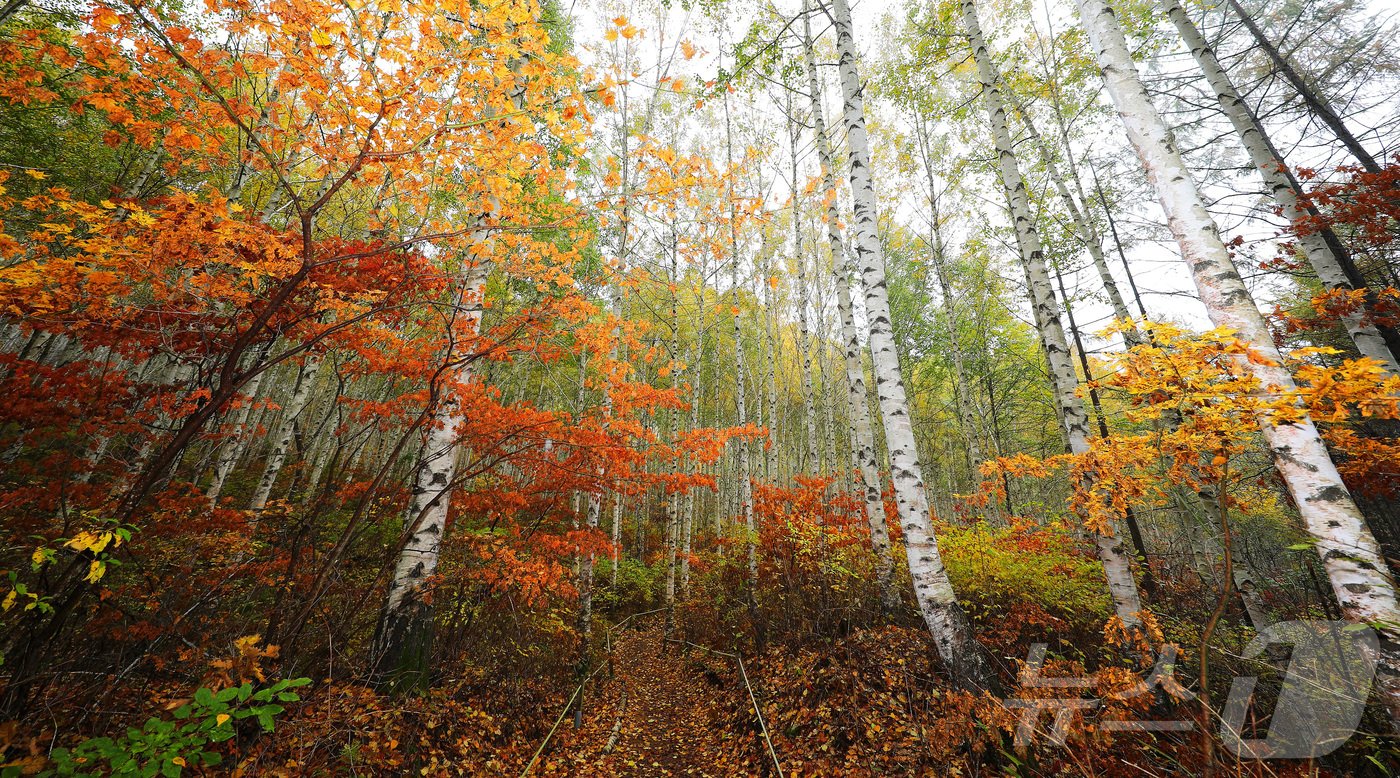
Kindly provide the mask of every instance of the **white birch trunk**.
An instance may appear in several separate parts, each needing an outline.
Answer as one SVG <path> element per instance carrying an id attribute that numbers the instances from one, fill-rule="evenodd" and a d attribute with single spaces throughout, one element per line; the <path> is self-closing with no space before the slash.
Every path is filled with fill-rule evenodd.
<path id="1" fill-rule="evenodd" d="M 1076 394 L 1078 379 L 1059 314 L 1059 310 L 1007 123 L 1006 111 L 1000 88 L 1000 80 L 982 35 L 975 0 L 962 0 L 963 23 L 970 40 L 998 155 L 1001 178 L 1011 209 L 1017 239 L 1027 277 L 1027 284 L 1050 369 L 1057 405 L 1072 454 L 1088 452 L 1088 417 Z M 1097 555 L 1103 567 L 1115 614 L 1129 630 L 1141 627 L 1142 604 L 1131 564 L 1131 555 L 1122 542 L 1123 533 L 1119 531 L 1110 536 L 1095 533 L 1094 542 Z"/>
<path id="2" fill-rule="evenodd" d="M 859 477 L 884 608 L 891 611 L 899 605 L 900 595 L 894 581 L 894 565 L 884 507 L 880 475 L 869 411 L 862 355 L 864 351 L 854 317 L 852 287 L 859 284 L 859 279 L 853 279 L 840 228 L 841 219 L 835 197 L 827 205 L 825 217 L 828 242 L 831 251 L 841 329 L 847 392 L 847 402 L 851 425 L 850 435 L 851 457 Z M 804 1 L 804 50 L 819 159 L 822 169 L 824 191 L 833 196 L 836 191 L 834 161 L 821 104 L 821 88 L 817 76 L 810 26 L 809 5 Z"/>
<path id="3" fill-rule="evenodd" d="M 1228 327 L 1269 361 L 1265 363 L 1248 362 L 1248 367 L 1268 392 L 1288 392 L 1297 388 L 1226 248 L 1164 121 L 1153 104 L 1131 58 L 1124 33 L 1105 0 L 1076 0 L 1079 14 L 1097 54 L 1109 92 L 1164 211 L 1210 317 L 1217 326 Z M 1338 473 L 1313 422 L 1306 416 L 1299 422 L 1277 426 L 1264 417 L 1258 420 L 1274 461 L 1315 544 L 1344 615 L 1355 622 L 1378 625 L 1382 640 L 1376 687 L 1391 714 L 1393 724 L 1400 723 L 1400 614 L 1394 586 L 1376 541 Z"/>
<path id="4" fill-rule="evenodd" d="M 322 360 L 322 355 L 316 351 L 307 354 L 298 372 L 292 395 L 283 411 L 281 419 L 273 438 L 273 445 L 266 460 L 265 467 L 249 506 L 251 511 L 260 512 L 265 508 L 286 458 L 287 453 L 295 433 L 295 424 L 310 400 Z"/>
<path id="5" fill-rule="evenodd" d="M 932 532 L 926 493 L 892 330 L 884 259 L 877 231 L 877 198 L 870 171 L 871 159 L 863 109 L 863 89 L 855 59 L 856 54 L 850 10 L 845 0 L 833 0 L 832 7 L 837 36 L 840 79 L 844 98 L 843 114 L 849 145 L 849 174 L 853 197 L 856 258 L 864 281 L 869 338 L 897 505 L 906 544 L 906 551 L 919 609 L 955 682 L 967 688 L 988 689 L 996 683 L 995 675 L 955 595 Z"/>
<path id="6" fill-rule="evenodd" d="M 726 126 L 726 151 L 728 170 L 730 277 L 734 311 L 732 316 L 735 348 L 735 382 L 736 424 L 741 427 L 748 423 L 746 375 L 741 312 L 739 296 L 740 284 L 736 194 L 733 185 L 733 155 L 728 98 L 726 92 L 724 103 Z M 737 440 L 738 477 L 737 492 L 739 511 L 742 517 L 746 534 L 745 542 L 747 561 L 749 608 L 755 609 L 758 578 L 757 549 L 757 535 L 753 506 L 749 442 L 747 437 Z"/>
<path id="7" fill-rule="evenodd" d="M 245 445 L 253 433 L 248 424 L 252 407 L 256 403 L 261 382 L 268 371 L 264 370 L 259 372 L 247 382 L 240 393 L 247 401 L 235 410 L 229 426 L 230 430 L 217 449 L 213 480 L 205 493 L 211 505 L 217 505 L 227 479 L 238 462 Z"/>
<path id="8" fill-rule="evenodd" d="M 404 526 L 408 539 L 395 565 L 374 646 L 380 673 L 405 676 L 397 680 L 410 685 L 420 683 L 427 667 L 427 653 L 431 645 L 432 613 L 422 597 L 424 588 L 437 571 L 460 449 L 458 430 L 465 420 L 461 406 L 453 388 L 443 387 L 416 468 Z M 486 261 L 477 259 L 465 276 L 461 298 L 463 322 L 455 329 L 470 339 L 478 334 L 482 318 L 484 290 L 490 267 Z M 475 375 L 475 361 L 469 361 L 458 367 L 452 377 L 454 383 L 468 383 Z M 448 354 L 449 358 L 462 358 L 462 354 Z"/>
<path id="9" fill-rule="evenodd" d="M 798 472 L 810 474 L 817 470 L 817 447 L 816 414 L 812 381 L 811 328 L 809 319 L 810 293 L 806 268 L 807 263 L 803 251 L 799 193 L 798 147 L 800 139 L 799 125 L 789 93 L 787 108 L 791 157 L 791 213 L 793 237 L 793 258 L 796 274 L 798 320 L 799 332 L 798 342 L 803 406 L 803 443 Z"/>

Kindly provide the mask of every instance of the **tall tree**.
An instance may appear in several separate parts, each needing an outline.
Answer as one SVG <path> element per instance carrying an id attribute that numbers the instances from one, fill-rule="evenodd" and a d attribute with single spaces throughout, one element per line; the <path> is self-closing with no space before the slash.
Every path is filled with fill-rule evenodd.
<path id="1" fill-rule="evenodd" d="M 847 134 L 849 174 L 854 214 L 855 251 L 864 286 L 868 334 L 898 513 L 904 534 L 909 566 L 920 611 L 944 661 L 958 684 L 971 688 L 986 689 L 995 688 L 997 680 L 984 650 L 977 642 L 966 614 L 957 599 L 932 532 L 929 507 L 898 356 L 893 336 L 884 257 L 877 229 L 877 198 L 871 170 L 871 157 L 865 121 L 863 89 L 857 65 L 853 26 L 849 7 L 845 0 L 833 0 L 831 11 L 836 32 L 843 100 L 843 119 Z"/>
<path id="2" fill-rule="evenodd" d="M 1108 91 L 1162 207 L 1208 313 L 1215 325 L 1229 328 L 1265 358 L 1248 364 L 1262 391 L 1296 391 L 1296 385 L 1265 323 L 1223 242 L 1164 120 L 1151 100 L 1129 52 L 1126 37 L 1111 6 L 1104 0 L 1076 0 L 1080 17 L 1096 52 Z M 1400 728 L 1400 611 L 1393 582 L 1375 539 L 1342 480 L 1312 419 L 1300 408 L 1299 417 L 1283 424 L 1267 417 L 1258 420 L 1274 462 L 1315 544 L 1343 612 L 1349 620 L 1378 626 L 1383 638 L 1378 664 L 1378 687 L 1396 725 Z"/>
<path id="3" fill-rule="evenodd" d="M 1378 324 L 1373 292 L 1367 288 L 1341 242 L 1327 230 L 1314 230 L 1309 225 L 1310 212 L 1301 197 L 1301 188 L 1262 124 L 1240 94 L 1203 35 L 1177 0 L 1161 0 L 1161 6 L 1173 23 L 1204 75 L 1206 80 L 1283 215 L 1294 226 L 1298 247 L 1322 283 L 1330 289 L 1343 291 L 1360 290 L 1367 293 L 1367 302 L 1358 308 L 1349 308 L 1342 316 L 1347 331 L 1360 354 L 1377 360 L 1392 374 L 1400 375 L 1400 363 Z"/>
<path id="4" fill-rule="evenodd" d="M 981 88 L 998 155 L 1001 181 L 1009 204 L 1035 317 L 1050 368 L 1059 413 L 1072 454 L 1083 454 L 1089 450 L 1088 416 L 1076 394 L 1079 381 L 1063 326 L 1052 283 L 1007 121 L 1007 114 L 1000 86 L 1001 79 L 983 37 L 975 0 L 961 0 L 962 20 L 977 66 Z M 1095 532 L 1094 539 L 1097 556 L 1102 564 L 1117 618 L 1130 630 L 1141 629 L 1143 607 L 1131 563 L 1132 555 L 1124 545 L 1122 531 L 1109 534 Z"/>
<path id="5" fill-rule="evenodd" d="M 894 566 L 885 514 L 879 468 L 869 411 L 863 357 L 865 353 L 855 321 L 852 290 L 860 281 L 853 276 L 840 228 L 841 223 L 833 153 L 825 124 L 821 85 L 817 72 L 810 18 L 810 4 L 804 0 L 803 11 L 804 52 L 816 142 L 822 174 L 823 196 L 826 207 L 824 217 L 835 282 L 845 371 L 847 406 L 850 423 L 849 438 L 853 467 L 858 475 L 873 552 L 876 557 L 883 604 L 888 611 L 899 605 L 899 594 L 894 582 Z"/>

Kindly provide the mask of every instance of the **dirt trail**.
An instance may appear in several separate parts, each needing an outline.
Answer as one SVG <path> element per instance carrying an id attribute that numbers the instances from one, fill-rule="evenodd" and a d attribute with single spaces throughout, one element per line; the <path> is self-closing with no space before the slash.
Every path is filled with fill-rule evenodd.
<path id="1" fill-rule="evenodd" d="M 682 656 L 674 644 L 663 651 L 660 629 L 620 635 L 614 650 L 616 677 L 590 689 L 583 726 L 575 730 L 566 722 L 549 754 L 531 773 L 535 775 L 620 776 L 626 778 L 668 776 L 723 778 L 751 773 L 749 766 L 733 764 L 735 751 L 746 751 L 729 740 L 740 735 L 727 732 L 727 723 L 715 719 L 718 699 L 736 692 L 707 677 L 692 659 Z M 624 690 L 627 696 L 616 743 L 609 754 L 603 753 L 617 723 Z"/>

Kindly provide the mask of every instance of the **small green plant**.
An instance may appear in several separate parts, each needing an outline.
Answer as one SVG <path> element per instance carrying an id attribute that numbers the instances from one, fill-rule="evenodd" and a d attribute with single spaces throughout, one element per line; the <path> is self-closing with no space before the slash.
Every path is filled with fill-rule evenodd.
<path id="1" fill-rule="evenodd" d="M 120 738 L 101 737 L 89 739 L 71 749 L 55 749 L 50 756 L 51 764 L 43 776 L 139 776 L 143 778 L 180 776 L 185 767 L 193 765 L 207 767 L 219 764 L 222 756 L 206 747 L 231 739 L 235 733 L 235 722 L 255 717 L 265 732 L 274 730 L 274 717 L 286 710 L 280 703 L 298 701 L 300 696 L 289 690 L 310 684 L 309 677 L 278 681 L 269 687 L 255 691 L 250 682 L 216 692 L 201 686 L 193 698 L 173 711 L 173 721 L 152 716 L 140 729 L 131 728 Z"/>

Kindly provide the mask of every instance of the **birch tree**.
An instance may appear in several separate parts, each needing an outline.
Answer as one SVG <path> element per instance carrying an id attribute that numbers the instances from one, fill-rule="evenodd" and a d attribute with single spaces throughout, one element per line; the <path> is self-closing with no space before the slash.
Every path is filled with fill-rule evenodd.
<path id="1" fill-rule="evenodd" d="M 803 12 L 804 51 L 816 143 L 819 157 L 826 210 L 824 218 L 832 261 L 845 371 L 847 405 L 850 422 L 850 447 L 853 466 L 858 474 L 884 606 L 889 611 L 899 604 L 899 593 L 894 583 L 894 566 L 885 514 L 879 469 L 870 418 L 863 360 L 864 350 L 855 321 L 852 288 L 859 281 L 853 277 L 841 232 L 834 159 L 825 124 L 821 84 L 817 75 L 814 47 L 810 24 L 810 5 L 804 1 Z"/>
<path id="2" fill-rule="evenodd" d="M 975 0 L 961 0 L 962 20 L 976 63 L 983 97 L 997 152 L 1001 181 L 1009 204 L 1036 321 L 1049 366 L 1058 410 L 1072 454 L 1083 454 L 1089 450 L 1088 417 L 1076 394 L 1079 383 L 1033 214 L 1010 133 L 998 73 L 983 38 Z M 1138 630 L 1142 625 L 1142 604 L 1131 562 L 1131 555 L 1123 543 L 1121 531 L 1110 535 L 1095 533 L 1093 538 L 1097 555 L 1102 565 L 1116 616 L 1128 630 Z"/>
<path id="3" fill-rule="evenodd" d="M 1160 203 L 1210 317 L 1217 326 L 1229 328 L 1265 359 L 1249 360 L 1248 367 L 1264 392 L 1293 392 L 1297 387 L 1261 315 L 1222 241 L 1217 225 L 1207 211 L 1168 127 L 1149 96 L 1129 52 L 1126 37 L 1111 6 L 1104 0 L 1076 0 L 1079 15 L 1095 50 L 1109 94 Z M 1377 543 L 1340 476 L 1312 420 L 1303 412 L 1294 423 L 1278 424 L 1265 417 L 1258 420 L 1274 462 L 1314 543 L 1344 616 L 1349 620 L 1378 626 L 1382 636 L 1377 685 L 1395 723 L 1400 724 L 1400 616 L 1395 589 Z"/>
<path id="4" fill-rule="evenodd" d="M 868 334 L 895 495 L 918 606 L 943 659 L 958 685 L 985 690 L 995 686 L 996 678 L 987 657 L 973 635 L 971 625 L 954 592 L 931 529 L 928 500 L 892 331 L 885 263 L 877 229 L 877 197 L 871 171 L 871 156 L 865 122 L 863 88 L 857 66 L 854 33 L 850 10 L 845 0 L 833 0 L 831 10 L 836 31 L 840 81 L 843 95 L 843 117 L 848 139 L 848 166 L 854 213 L 855 253 L 864 284 Z"/>
<path id="5" fill-rule="evenodd" d="M 1239 93 L 1229 75 L 1220 64 L 1214 52 L 1178 0 L 1161 0 L 1161 6 L 1172 22 L 1200 68 L 1222 111 L 1233 127 L 1253 164 L 1284 217 L 1295 226 L 1306 224 L 1310 215 L 1304 202 L 1300 200 L 1301 188 L 1286 166 L 1284 160 L 1260 121 Z M 1349 275 L 1346 266 L 1351 260 L 1334 234 L 1329 241 L 1325 232 L 1301 228 L 1295 233 L 1298 247 L 1323 284 L 1333 290 L 1368 290 L 1353 266 Z M 1400 364 L 1375 322 L 1374 306 L 1366 305 L 1359 309 L 1348 310 L 1342 317 L 1346 330 L 1360 354 L 1378 361 L 1392 374 L 1400 374 Z"/>

